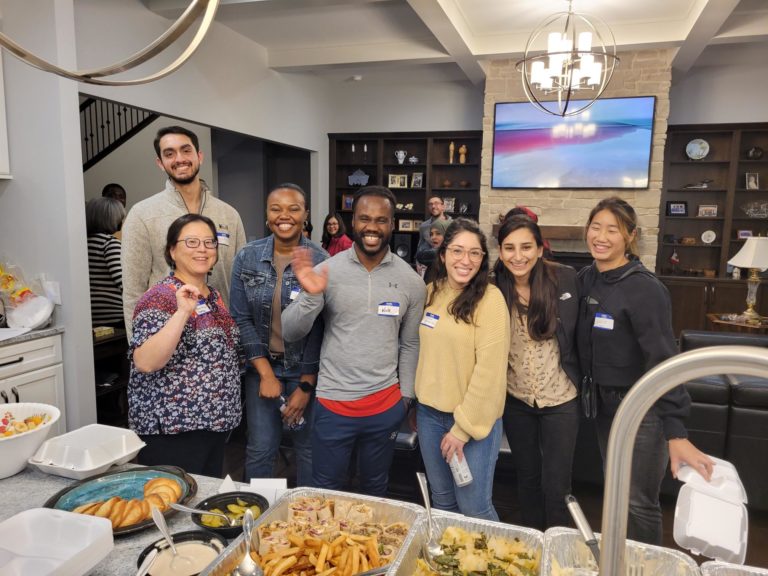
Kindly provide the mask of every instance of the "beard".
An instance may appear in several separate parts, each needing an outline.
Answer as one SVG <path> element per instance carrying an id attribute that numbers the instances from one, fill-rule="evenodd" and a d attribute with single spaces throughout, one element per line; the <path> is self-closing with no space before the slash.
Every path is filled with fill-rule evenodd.
<path id="1" fill-rule="evenodd" d="M 166 172 L 171 181 L 177 184 L 182 185 L 186 185 L 190 184 L 195 181 L 198 176 L 200 169 L 199 165 L 190 176 L 182 178 L 178 178 L 174 176 L 172 172 L 166 170 Z"/>
<path id="2" fill-rule="evenodd" d="M 388 249 L 392 234 L 391 232 L 385 234 L 379 235 L 380 239 L 380 247 L 377 249 L 373 249 L 365 245 L 362 235 L 357 230 L 353 229 L 352 234 L 352 239 L 359 250 L 364 254 L 370 257 L 375 257 L 383 253 Z"/>

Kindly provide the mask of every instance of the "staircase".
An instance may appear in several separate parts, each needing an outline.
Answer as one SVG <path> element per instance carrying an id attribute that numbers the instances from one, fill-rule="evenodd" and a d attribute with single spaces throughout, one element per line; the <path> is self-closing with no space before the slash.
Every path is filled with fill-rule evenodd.
<path id="1" fill-rule="evenodd" d="M 83 171 L 87 170 L 116 149 L 156 119 L 158 115 L 148 111 L 128 105 L 94 98 L 87 98 L 80 104 L 80 117 L 81 139 L 83 162 Z"/>

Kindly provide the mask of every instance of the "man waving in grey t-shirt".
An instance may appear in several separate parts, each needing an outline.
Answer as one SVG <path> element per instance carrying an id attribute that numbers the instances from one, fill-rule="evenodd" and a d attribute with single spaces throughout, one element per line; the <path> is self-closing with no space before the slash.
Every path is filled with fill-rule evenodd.
<path id="1" fill-rule="evenodd" d="M 282 313 L 283 338 L 294 342 L 309 332 L 316 317 L 322 313 L 325 328 L 320 358 L 312 444 L 314 487 L 344 489 L 353 448 L 357 447 L 361 492 L 382 497 L 386 494 L 389 468 L 392 460 L 396 435 L 414 392 L 414 382 L 418 353 L 418 328 L 426 296 L 425 284 L 408 264 L 388 249 L 394 226 L 395 197 L 388 188 L 373 186 L 360 189 L 354 197 L 352 227 L 354 248 L 340 253 L 313 269 L 309 255 L 297 249 L 292 268 L 304 291 Z"/>

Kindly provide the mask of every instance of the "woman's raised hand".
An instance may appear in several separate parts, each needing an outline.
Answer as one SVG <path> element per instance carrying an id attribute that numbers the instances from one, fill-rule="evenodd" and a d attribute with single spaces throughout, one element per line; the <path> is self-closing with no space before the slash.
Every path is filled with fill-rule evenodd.
<path id="1" fill-rule="evenodd" d="M 203 294 L 195 287 L 189 284 L 185 284 L 176 290 L 177 307 L 179 311 L 189 315 L 195 310 L 198 303 L 201 298 L 204 298 Z"/>
<path id="2" fill-rule="evenodd" d="M 325 291 L 328 283 L 328 273 L 327 266 L 322 267 L 319 274 L 314 271 L 311 250 L 299 247 L 293 250 L 292 268 L 295 275 L 304 290 L 310 294 L 319 294 Z"/>

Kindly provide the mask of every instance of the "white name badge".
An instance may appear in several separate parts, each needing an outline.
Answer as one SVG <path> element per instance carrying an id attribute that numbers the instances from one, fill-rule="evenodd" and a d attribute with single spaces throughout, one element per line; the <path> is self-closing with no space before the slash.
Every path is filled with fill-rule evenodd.
<path id="1" fill-rule="evenodd" d="M 424 316 L 420 324 L 426 327 L 431 328 L 435 327 L 439 319 L 439 315 L 434 314 L 429 312 L 425 312 Z"/>
<path id="2" fill-rule="evenodd" d="M 230 234 L 225 231 L 219 230 L 216 234 L 219 245 L 230 246 Z"/>
<path id="3" fill-rule="evenodd" d="M 205 301 L 201 299 L 198 303 L 196 307 L 195 311 L 197 315 L 202 315 L 210 312 L 210 309 Z"/>
<path id="4" fill-rule="evenodd" d="M 384 316 L 395 317 L 399 316 L 400 306 L 399 302 L 383 302 L 378 305 L 378 310 L 377 314 L 380 316 Z"/>
<path id="5" fill-rule="evenodd" d="M 595 317 L 594 326 L 596 328 L 606 330 L 613 330 L 614 326 L 614 319 L 608 314 L 601 313 L 597 313 Z"/>
<path id="6" fill-rule="evenodd" d="M 291 290 L 290 295 L 289 297 L 292 302 L 294 300 L 299 296 L 300 292 L 300 288 L 296 287 Z"/>

